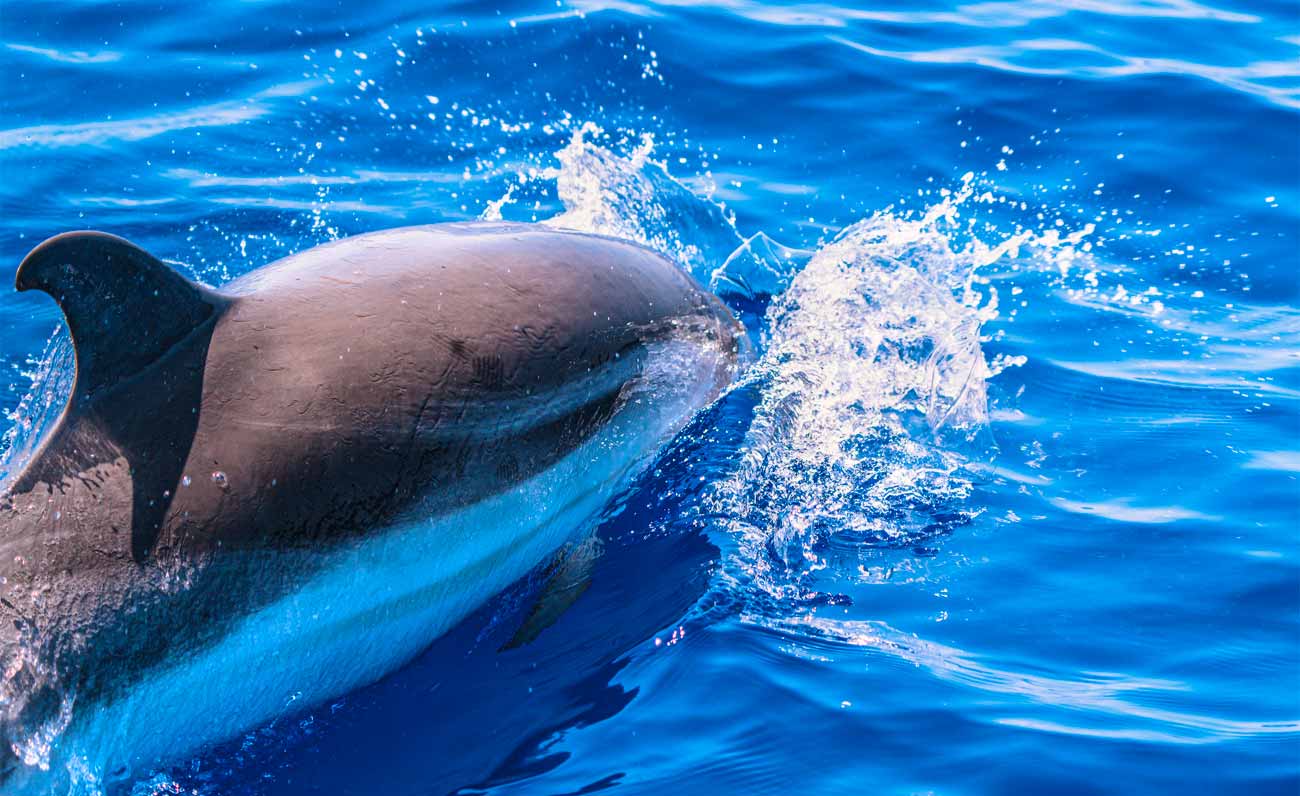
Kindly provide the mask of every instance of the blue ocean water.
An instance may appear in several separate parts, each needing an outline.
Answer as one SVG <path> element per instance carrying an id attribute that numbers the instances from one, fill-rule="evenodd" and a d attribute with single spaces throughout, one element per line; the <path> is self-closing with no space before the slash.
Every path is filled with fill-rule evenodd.
<path id="1" fill-rule="evenodd" d="M 78 227 L 123 234 L 216 286 L 278 257 L 336 237 L 400 225 L 502 216 L 633 238 L 668 253 L 725 299 L 750 330 L 756 357 L 736 387 L 690 425 L 600 525 L 604 548 L 588 592 L 532 645 L 501 652 L 538 587 L 527 580 L 484 607 L 403 670 L 328 705 L 287 705 L 277 722 L 152 771 L 73 773 L 83 792 L 236 794 L 917 793 L 1297 793 L 1300 779 L 1300 15 L 1291 2 L 1158 0 L 890 2 L 856 10 L 815 3 L 590 1 L 483 4 L 216 2 L 195 5 L 75 1 L 0 6 L 0 278 L 46 235 Z M 62 404 L 71 368 L 55 305 L 44 296 L 0 296 L 0 477 L 20 465 Z"/>

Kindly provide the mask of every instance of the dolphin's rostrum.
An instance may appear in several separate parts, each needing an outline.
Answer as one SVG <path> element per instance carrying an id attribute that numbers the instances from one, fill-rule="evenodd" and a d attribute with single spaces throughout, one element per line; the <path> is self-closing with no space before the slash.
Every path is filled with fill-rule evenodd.
<path id="1" fill-rule="evenodd" d="M 319 700 L 381 676 L 556 550 L 697 409 L 717 396 L 734 374 L 741 331 L 724 306 L 664 257 L 627 242 L 530 225 L 473 223 L 404 228 L 343 239 L 278 261 L 214 291 L 198 285 L 130 242 L 99 232 L 66 233 L 37 246 L 18 268 L 16 287 L 49 293 L 64 311 L 74 348 L 77 377 L 65 411 L 26 466 L 0 492 L 0 784 L 43 789 L 73 757 L 106 775 L 169 758 L 273 716 L 291 693 Z"/>

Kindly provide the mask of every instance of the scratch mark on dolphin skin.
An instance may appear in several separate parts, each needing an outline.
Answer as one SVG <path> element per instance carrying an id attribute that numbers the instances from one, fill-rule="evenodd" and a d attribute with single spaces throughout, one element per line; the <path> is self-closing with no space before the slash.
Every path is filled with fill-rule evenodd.
<path id="1" fill-rule="evenodd" d="M 399 471 L 392 490 L 397 491 L 407 468 L 405 465 L 409 464 L 419 430 L 428 406 L 433 397 L 434 390 L 431 389 L 421 403 L 417 411 L 405 446 L 405 450 L 402 456 L 404 467 Z"/>

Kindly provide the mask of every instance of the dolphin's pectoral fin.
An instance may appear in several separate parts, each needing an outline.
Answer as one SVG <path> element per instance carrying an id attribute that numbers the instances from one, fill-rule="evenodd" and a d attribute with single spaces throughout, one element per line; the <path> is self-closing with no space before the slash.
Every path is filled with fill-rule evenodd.
<path id="1" fill-rule="evenodd" d="M 231 299 L 190 281 L 147 252 L 125 240 L 102 232 L 69 232 L 50 238 L 31 251 L 19 266 L 15 281 L 17 291 L 42 290 L 55 299 L 66 317 L 74 345 L 77 371 L 73 395 L 74 401 L 114 385 L 146 368 L 218 313 Z"/>
<path id="2" fill-rule="evenodd" d="M 508 643 L 502 647 L 502 651 L 518 648 L 532 642 L 538 635 L 556 622 L 582 595 L 589 588 L 595 565 L 603 549 L 603 544 L 595 533 L 570 545 L 559 553 L 549 569 L 547 581 L 527 617 Z"/>

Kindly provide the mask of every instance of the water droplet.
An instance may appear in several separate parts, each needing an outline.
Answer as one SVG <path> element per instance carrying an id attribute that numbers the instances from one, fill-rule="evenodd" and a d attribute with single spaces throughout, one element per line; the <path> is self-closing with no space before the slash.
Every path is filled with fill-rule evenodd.
<path id="1" fill-rule="evenodd" d="M 212 480 L 217 486 L 223 489 L 227 489 L 229 485 L 227 475 L 222 471 L 214 471 L 212 474 Z"/>
<path id="2" fill-rule="evenodd" d="M 187 487 L 191 485 L 192 481 L 191 476 L 186 475 L 181 479 L 182 486 Z"/>

